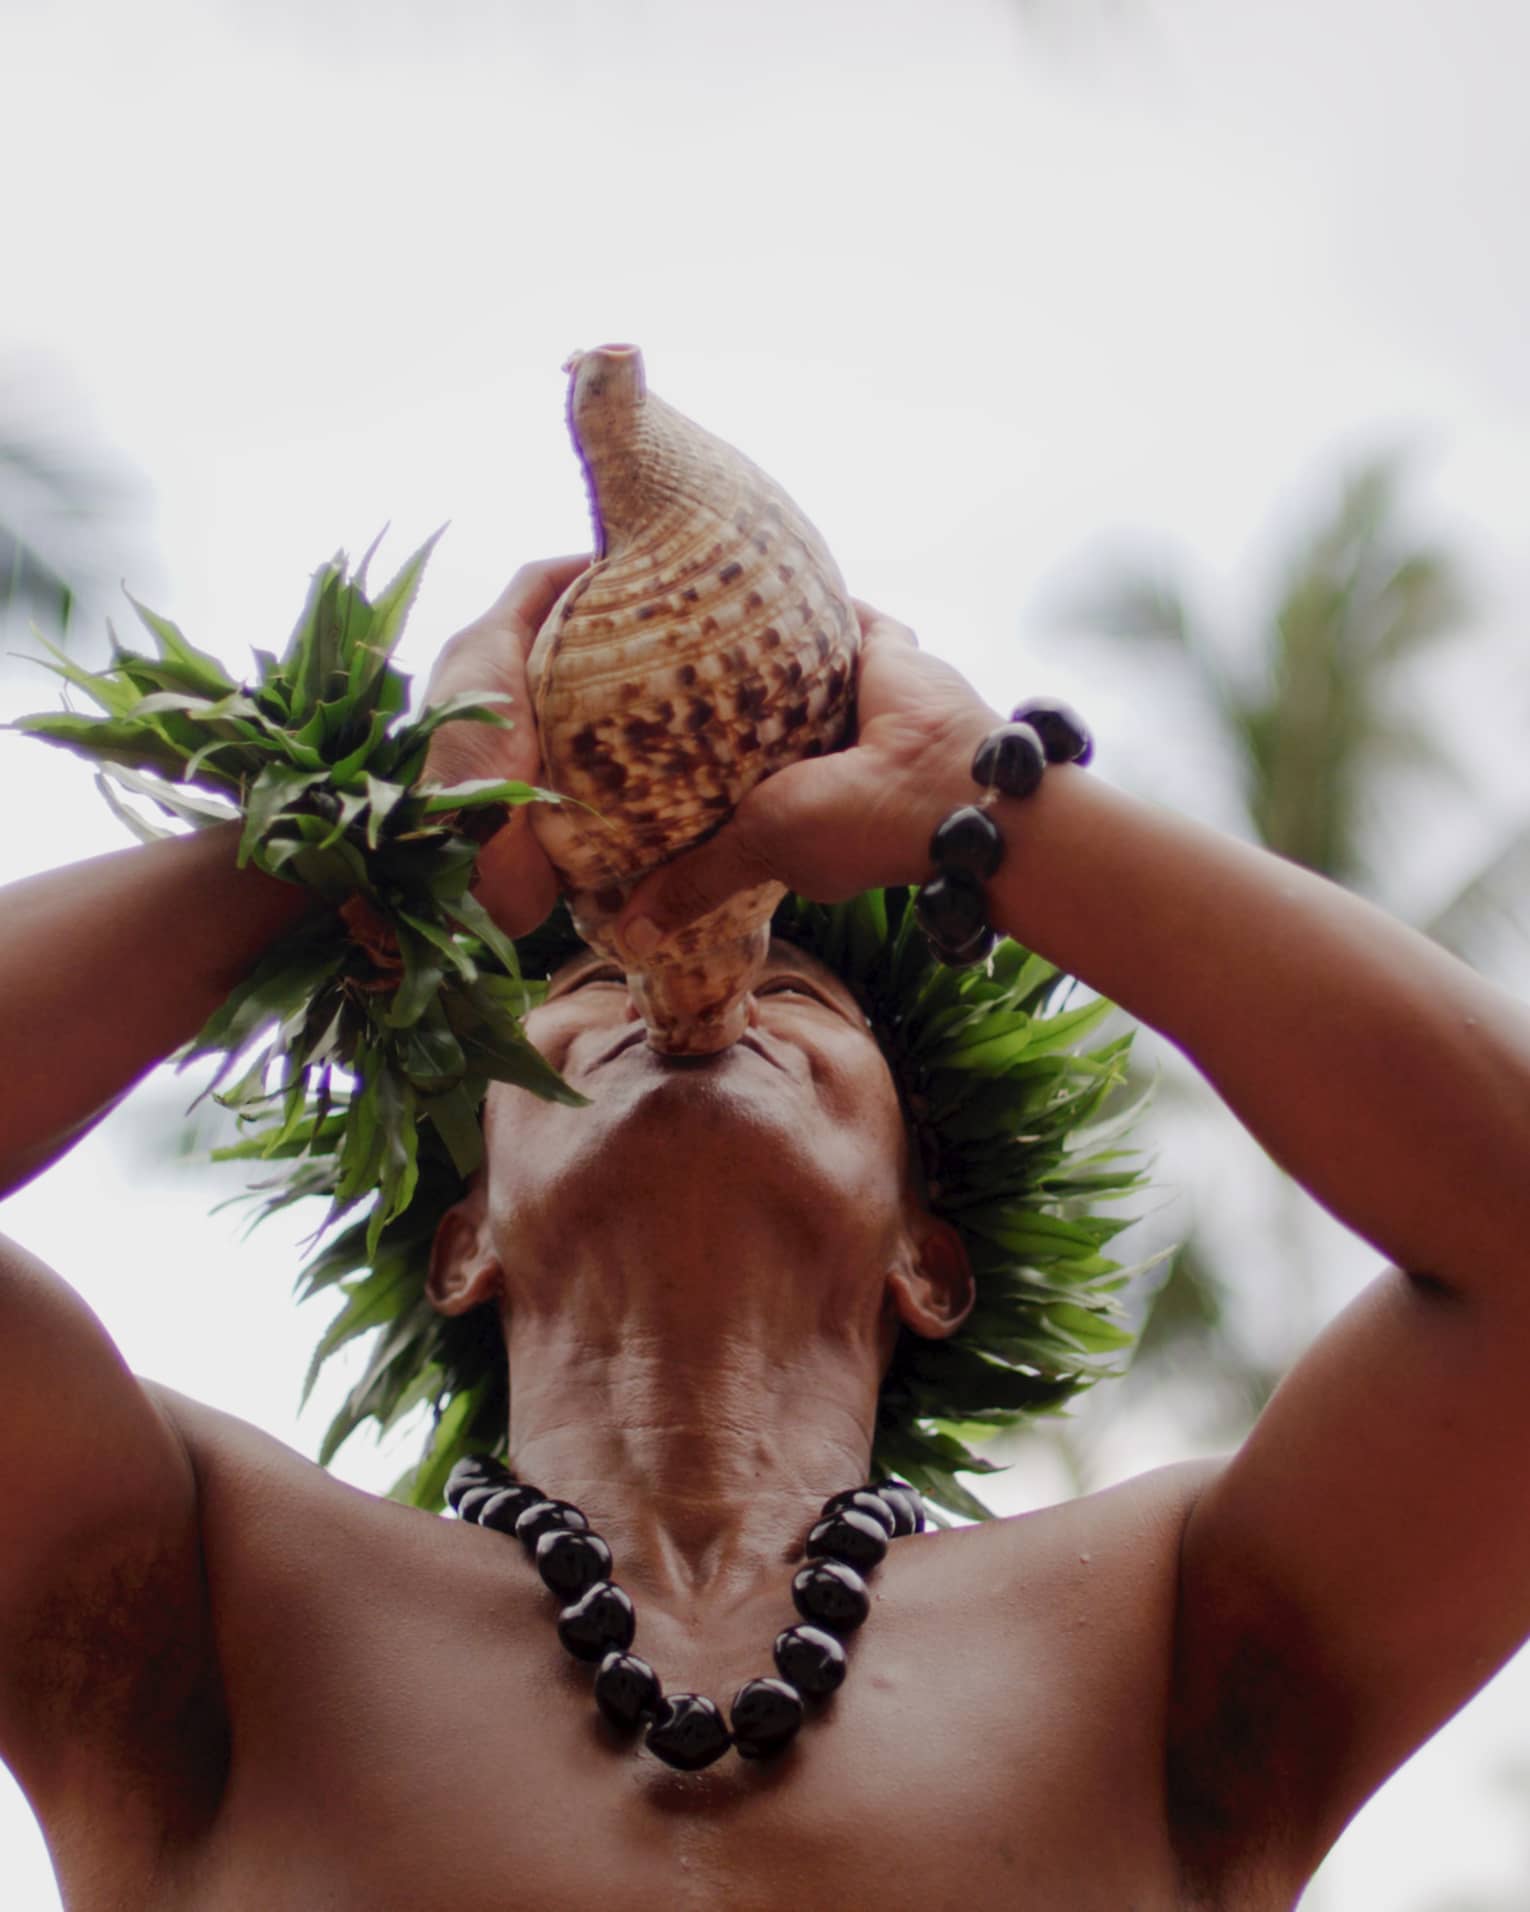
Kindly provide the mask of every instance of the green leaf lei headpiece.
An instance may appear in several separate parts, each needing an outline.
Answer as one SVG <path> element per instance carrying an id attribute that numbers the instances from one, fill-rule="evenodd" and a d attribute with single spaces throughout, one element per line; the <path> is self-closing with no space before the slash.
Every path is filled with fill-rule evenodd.
<path id="1" fill-rule="evenodd" d="M 56 669 L 106 713 L 26 716 L 16 726 L 94 760 L 105 797 L 139 835 L 166 835 L 121 799 L 122 789 L 198 826 L 244 816 L 239 860 L 316 889 L 336 903 L 272 947 L 182 1055 L 223 1057 L 212 1087 L 249 1133 L 214 1156 L 271 1162 L 261 1216 L 309 1195 L 329 1198 L 320 1246 L 297 1280 L 300 1299 L 338 1287 L 345 1300 L 316 1347 L 303 1394 L 339 1348 L 370 1332 L 370 1358 L 323 1438 L 321 1464 L 367 1419 L 385 1431 L 422 1406 L 434 1415 L 423 1458 L 392 1490 L 395 1497 L 437 1509 L 450 1465 L 465 1451 L 504 1452 L 508 1395 L 503 1343 L 492 1309 L 443 1318 L 424 1294 L 433 1233 L 482 1160 L 479 1111 L 491 1080 L 579 1104 L 519 1027 L 551 970 L 581 947 L 562 906 L 537 932 L 511 943 L 468 889 L 478 844 L 513 804 L 557 798 L 515 782 L 418 788 L 430 735 L 448 719 L 504 723 L 489 699 L 462 696 L 407 720 L 408 680 L 389 663 L 434 539 L 373 599 L 341 555 L 319 569 L 285 654 L 255 653 L 259 681 L 241 686 L 166 620 L 134 604 L 158 649 L 154 658 L 115 645 L 109 667 L 92 674 L 55 650 Z M 1043 959 L 1002 941 L 985 967 L 949 970 L 933 957 L 913 916 L 911 891 L 896 888 L 827 907 L 788 897 L 774 929 L 828 963 L 858 995 L 900 1090 L 933 1209 L 960 1229 L 977 1279 L 978 1303 L 957 1336 L 939 1344 L 904 1335 L 882 1390 L 873 1461 L 964 1516 L 988 1512 L 955 1476 L 992 1471 L 965 1440 L 1064 1404 L 1132 1344 L 1114 1303 L 1129 1274 L 1103 1252 L 1127 1221 L 1094 1212 L 1147 1184 L 1116 1143 L 1138 1115 L 1140 1103 L 1102 1119 L 1102 1104 L 1124 1079 L 1131 1033 L 1089 1050 L 1079 1046 L 1112 1010 L 1107 1001 L 1067 1002 L 1076 985 Z"/>

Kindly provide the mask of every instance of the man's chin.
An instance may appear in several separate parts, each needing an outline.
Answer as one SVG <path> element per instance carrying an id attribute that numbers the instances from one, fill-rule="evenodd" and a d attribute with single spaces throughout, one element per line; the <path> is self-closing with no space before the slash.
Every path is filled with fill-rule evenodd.
<path id="1" fill-rule="evenodd" d="M 711 1227 L 719 1244 L 749 1240 L 767 1225 L 795 1256 L 819 1252 L 826 1229 L 859 1232 L 877 1165 L 867 1160 L 861 1126 L 826 1107 L 808 1062 L 769 1057 L 770 1040 L 743 1041 L 711 1056 L 676 1059 L 652 1050 L 640 1036 L 569 1074 L 569 1081 L 590 1099 L 582 1109 L 536 1104 L 517 1094 L 513 1115 L 491 1142 L 491 1177 L 507 1227 L 535 1216 L 536 1240 L 546 1243 L 549 1266 L 572 1235 L 613 1241 L 617 1255 L 636 1250 L 641 1241 L 691 1241 Z"/>

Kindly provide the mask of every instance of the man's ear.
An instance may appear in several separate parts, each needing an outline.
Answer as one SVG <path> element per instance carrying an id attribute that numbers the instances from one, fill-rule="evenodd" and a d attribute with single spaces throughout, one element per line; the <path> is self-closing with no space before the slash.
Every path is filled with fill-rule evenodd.
<path id="1" fill-rule="evenodd" d="M 486 1183 L 482 1176 L 475 1180 L 467 1195 L 442 1215 L 434 1238 L 425 1292 L 434 1309 L 449 1317 L 464 1314 L 502 1292 L 502 1268 L 488 1240 Z"/>
<path id="2" fill-rule="evenodd" d="M 902 1326 L 925 1339 L 943 1340 L 958 1331 L 975 1304 L 975 1283 L 966 1249 L 956 1227 L 922 1210 L 909 1223 L 908 1251 L 888 1274 L 888 1307 Z"/>

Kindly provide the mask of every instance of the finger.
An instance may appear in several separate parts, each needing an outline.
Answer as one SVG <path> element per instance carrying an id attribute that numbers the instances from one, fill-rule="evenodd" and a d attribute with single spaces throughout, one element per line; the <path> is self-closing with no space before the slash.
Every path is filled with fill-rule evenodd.
<path id="1" fill-rule="evenodd" d="M 748 833 L 735 822 L 695 849 L 662 866 L 637 886 L 616 925 L 617 943 L 634 959 L 648 956 L 663 940 L 716 908 L 733 895 L 772 879 L 773 872 Z"/>
<path id="2" fill-rule="evenodd" d="M 431 738 L 419 780 L 420 787 L 441 787 L 481 779 L 523 778 L 534 782 L 539 770 L 539 755 L 536 741 L 528 726 L 512 719 L 509 728 L 462 720 L 442 725 Z M 513 707 L 502 700 L 493 707 L 507 714 Z"/>
<path id="3" fill-rule="evenodd" d="M 527 933 L 542 923 L 557 902 L 558 888 L 555 874 L 530 833 L 529 815 L 518 809 L 501 830 L 479 849 L 473 880 L 473 894 L 505 932 L 513 938 Z"/>
<path id="4" fill-rule="evenodd" d="M 464 666 L 451 677 L 434 676 L 426 696 L 427 704 L 443 702 L 449 695 L 470 690 L 503 721 L 493 724 L 462 718 L 443 723 L 430 738 L 420 782 L 437 786 L 483 778 L 521 777 L 535 782 L 540 768 L 539 744 L 529 714 L 524 678 L 506 683 L 506 674 L 480 653 L 475 670 Z"/>
<path id="5" fill-rule="evenodd" d="M 592 564 L 589 553 L 531 561 L 519 568 L 502 594 L 478 622 L 501 624 L 512 621 L 523 621 L 535 631 L 569 585 Z"/>
<path id="6" fill-rule="evenodd" d="M 890 618 L 862 600 L 852 599 L 851 601 L 857 615 L 863 638 L 868 640 L 899 642 L 913 648 L 919 648 L 918 638 L 913 629 Z"/>

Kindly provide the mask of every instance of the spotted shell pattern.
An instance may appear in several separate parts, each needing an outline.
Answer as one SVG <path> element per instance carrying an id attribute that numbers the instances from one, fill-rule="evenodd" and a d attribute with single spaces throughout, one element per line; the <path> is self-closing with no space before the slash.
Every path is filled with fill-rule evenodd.
<path id="1" fill-rule="evenodd" d="M 570 362 L 569 424 L 588 482 L 596 537 L 596 561 L 567 590 L 542 625 L 529 661 L 530 689 L 543 758 L 543 783 L 578 802 L 535 812 L 532 826 L 563 880 L 578 931 L 589 945 L 617 957 L 610 927 L 639 877 L 712 833 L 762 777 L 843 743 L 851 721 L 858 625 L 839 571 L 821 538 L 779 486 L 742 455 L 648 392 L 638 349 L 615 345 L 576 355 Z M 737 1040 L 768 947 L 768 921 L 784 890 L 773 882 L 740 894 L 674 938 L 628 978 L 656 1050 L 707 1054 Z"/>

